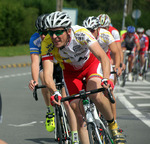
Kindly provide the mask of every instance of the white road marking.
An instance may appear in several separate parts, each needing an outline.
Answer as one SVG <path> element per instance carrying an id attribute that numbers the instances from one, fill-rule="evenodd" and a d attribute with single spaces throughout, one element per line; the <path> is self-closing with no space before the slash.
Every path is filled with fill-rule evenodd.
<path id="1" fill-rule="evenodd" d="M 131 96 L 128 98 L 133 99 L 150 99 L 150 97 L 146 96 L 148 97 L 144 96 L 145 97 L 139 96 Z"/>
<path id="2" fill-rule="evenodd" d="M 136 109 L 135 108 L 123 95 L 123 94 L 118 97 L 118 98 L 123 105 L 135 116 L 138 118 L 149 127 L 150 127 L 150 119 L 146 118 L 141 112 Z"/>
<path id="3" fill-rule="evenodd" d="M 31 75 L 31 72 L 27 72 L 25 73 L 21 73 L 8 75 L 0 76 L 0 79 L 13 77 L 23 76 L 27 75 Z"/>
<path id="4" fill-rule="evenodd" d="M 12 124 L 8 124 L 9 126 L 18 127 L 23 127 L 30 126 L 34 126 L 35 123 L 37 123 L 37 121 L 33 121 L 33 122 L 21 124 L 19 125 Z"/>
<path id="5" fill-rule="evenodd" d="M 141 81 L 137 81 L 136 84 L 135 82 L 133 87 L 133 82 L 129 82 L 128 85 L 130 86 L 126 86 L 122 88 L 123 87 L 116 86 L 115 95 L 117 95 L 117 97 L 122 104 L 136 117 L 138 118 L 149 127 L 150 127 L 150 119 L 149 119 L 145 116 L 130 103 L 125 96 L 125 95 L 129 95 L 133 94 L 136 96 L 131 96 L 128 98 L 135 99 L 148 99 L 150 98 L 149 94 L 149 90 L 148 92 L 146 91 L 142 91 L 144 90 L 140 91 L 138 89 L 140 88 L 150 89 L 150 82 L 149 82 L 145 80 L 144 79 L 141 83 Z M 148 104 L 137 104 L 137 106 L 150 106 L 149 102 Z M 138 86 L 139 87 L 135 90 L 132 90 L 129 88 L 133 88 L 138 87 L 135 85 L 142 85 L 140 86 L 142 87 Z M 121 94 L 121 92 L 117 93 L 117 88 L 119 91 L 119 89 L 123 91 Z"/>
<path id="6" fill-rule="evenodd" d="M 150 105 L 150 103 L 146 103 L 142 104 L 137 104 L 138 107 L 149 107 Z"/>

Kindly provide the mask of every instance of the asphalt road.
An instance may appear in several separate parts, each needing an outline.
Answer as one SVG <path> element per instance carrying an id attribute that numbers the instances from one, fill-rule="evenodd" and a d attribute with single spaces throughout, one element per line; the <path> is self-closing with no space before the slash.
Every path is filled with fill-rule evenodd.
<path id="1" fill-rule="evenodd" d="M 9 144 L 47 144 L 51 143 L 52 144 L 56 143 L 54 139 L 54 132 L 50 133 L 46 131 L 44 125 L 46 109 L 40 90 L 38 94 L 39 96 L 39 100 L 35 101 L 32 96 L 32 92 L 28 88 L 28 83 L 31 78 L 30 67 L 22 67 L 20 68 L 12 68 L 0 69 L 0 90 L 2 101 L 2 117 L 0 123 L 0 139 L 4 140 Z M 116 99 L 117 105 L 117 120 L 119 124 L 120 128 L 124 130 L 128 144 L 149 144 L 150 140 L 150 82 L 138 80 L 138 82 L 127 82 L 127 85 L 123 88 L 117 86 L 115 90 Z M 150 78 L 150 75 L 147 77 Z"/>

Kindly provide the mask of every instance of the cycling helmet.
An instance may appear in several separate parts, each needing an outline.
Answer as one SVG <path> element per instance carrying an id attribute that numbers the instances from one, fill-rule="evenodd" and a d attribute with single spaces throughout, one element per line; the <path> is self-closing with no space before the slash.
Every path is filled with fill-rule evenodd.
<path id="1" fill-rule="evenodd" d="M 145 32 L 147 36 L 149 36 L 150 38 L 150 29 L 147 29 L 149 30 L 145 30 L 147 31 Z"/>
<path id="2" fill-rule="evenodd" d="M 100 27 L 109 27 L 110 23 L 111 25 L 111 20 L 109 16 L 106 14 L 100 14 L 98 17 L 100 23 Z"/>
<path id="3" fill-rule="evenodd" d="M 45 20 L 45 24 L 47 28 L 55 28 L 64 27 L 66 29 L 70 28 L 72 23 L 71 19 L 67 13 L 65 12 L 55 11 L 57 12 L 54 12 L 48 15 Z"/>
<path id="4" fill-rule="evenodd" d="M 83 21 L 83 26 L 88 29 L 92 29 L 93 30 L 99 27 L 100 26 L 99 19 L 98 21 L 97 17 L 92 16 L 87 18 Z"/>
<path id="5" fill-rule="evenodd" d="M 137 29 L 137 33 L 144 33 L 144 28 L 142 27 L 138 28 Z"/>
<path id="6" fill-rule="evenodd" d="M 131 33 L 135 33 L 135 27 L 133 26 L 128 26 L 127 28 L 127 32 Z"/>
<path id="7" fill-rule="evenodd" d="M 46 18 L 47 14 L 43 14 L 39 16 L 38 16 L 37 20 L 35 22 L 35 26 L 37 30 L 37 31 L 41 31 L 46 30 L 46 26 L 44 22 L 45 18 Z"/>

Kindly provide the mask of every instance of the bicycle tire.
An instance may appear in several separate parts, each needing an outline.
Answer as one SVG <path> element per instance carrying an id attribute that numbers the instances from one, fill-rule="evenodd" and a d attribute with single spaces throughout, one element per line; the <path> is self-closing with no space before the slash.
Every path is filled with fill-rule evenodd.
<path id="1" fill-rule="evenodd" d="M 97 128 L 97 132 L 95 131 L 95 127 L 93 123 L 88 123 L 87 126 L 89 138 L 90 144 L 101 144 L 99 140 L 98 141 L 98 137 L 99 133 L 98 132 L 97 134 L 98 130 Z M 100 136 L 99 137 L 100 139 Z"/>
<path id="2" fill-rule="evenodd" d="M 56 106 L 55 109 L 56 123 L 56 129 L 57 127 L 56 133 L 57 137 L 56 141 L 58 141 L 58 144 L 63 144 L 63 142 L 62 138 L 63 140 L 62 135 L 62 130 L 61 123 L 60 114 L 58 106 Z"/>

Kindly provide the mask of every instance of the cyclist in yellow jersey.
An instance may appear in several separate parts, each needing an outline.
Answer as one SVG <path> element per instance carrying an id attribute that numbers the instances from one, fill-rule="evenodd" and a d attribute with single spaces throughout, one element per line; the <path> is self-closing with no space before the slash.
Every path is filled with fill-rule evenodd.
<path id="1" fill-rule="evenodd" d="M 56 55 L 57 59 L 59 59 L 57 62 L 57 60 L 55 60 L 55 62 L 54 67 L 57 63 L 58 64 L 62 67 L 60 68 L 63 68 L 63 66 L 61 62 L 61 60 L 57 54 L 56 51 L 57 53 L 58 48 L 54 47 L 54 45 L 52 41 L 50 36 L 48 35 L 47 34 L 45 38 L 42 42 L 42 48 L 41 50 L 42 60 L 48 60 L 50 55 L 51 50 L 53 54 Z M 77 144 L 79 143 L 77 131 L 77 125 L 76 118 L 73 111 L 68 102 L 64 102 L 64 104 L 67 114 L 71 130 L 72 138 L 72 144 Z M 63 91 L 62 97 L 65 97 L 66 95 Z"/>
<path id="2" fill-rule="evenodd" d="M 56 11 L 47 16 L 45 23 L 47 25 L 48 33 L 52 41 L 53 42 L 47 43 L 46 38 L 42 43 L 42 48 L 45 52 L 45 55 L 42 55 L 43 66 L 44 74 L 44 78 L 47 86 L 53 95 L 52 95 L 50 100 L 53 105 L 57 104 L 60 105 L 61 95 L 57 90 L 54 82 L 52 77 L 53 67 L 53 63 L 57 61 L 63 69 L 63 74 L 66 87 L 69 94 L 70 95 L 77 93 L 83 88 L 83 78 L 86 77 L 86 90 L 90 90 L 102 87 L 113 89 L 113 83 L 109 80 L 110 68 L 110 64 L 109 59 L 104 51 L 100 46 L 97 41 L 92 34 L 88 30 L 83 27 L 76 25 L 71 27 L 71 19 L 66 12 L 62 12 Z M 119 138 L 121 136 L 118 132 L 116 136 L 116 130 L 118 129 L 118 125 L 114 120 L 109 100 L 101 93 L 97 93 L 89 96 L 91 100 L 95 103 L 96 107 L 101 111 L 107 121 L 108 121 L 110 130 L 114 133 L 111 133 Z M 78 133 L 82 144 L 89 144 L 89 140 L 86 126 L 84 121 L 80 112 L 79 105 L 82 107 L 84 106 L 76 99 L 69 102 L 76 116 L 78 127 Z M 58 95 L 60 101 L 56 102 L 54 98 L 55 95 Z M 106 85 L 104 84 L 106 81 Z"/>

